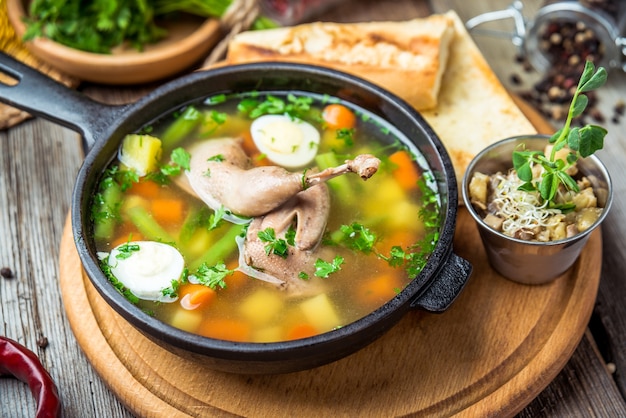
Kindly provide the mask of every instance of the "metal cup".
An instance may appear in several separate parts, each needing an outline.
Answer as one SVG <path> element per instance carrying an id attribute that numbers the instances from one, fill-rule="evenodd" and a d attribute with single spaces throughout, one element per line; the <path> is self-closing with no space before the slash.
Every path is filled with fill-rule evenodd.
<path id="1" fill-rule="evenodd" d="M 491 145 L 475 156 L 468 166 L 462 182 L 462 195 L 465 206 L 478 225 L 479 232 L 491 266 L 504 277 L 523 284 L 543 284 L 554 280 L 567 271 L 578 258 L 592 231 L 598 227 L 606 217 L 612 201 L 612 189 L 610 177 L 606 168 L 595 155 L 578 161 L 577 165 L 580 172 L 589 178 L 598 198 L 598 206 L 605 208 L 593 225 L 584 231 L 569 238 L 547 242 L 528 241 L 510 237 L 488 226 L 470 202 L 469 191 L 469 183 L 475 172 L 491 175 L 499 171 L 505 173 L 512 168 L 512 153 L 521 143 L 529 150 L 543 150 L 548 143 L 549 135 L 525 135 L 505 139 Z"/>

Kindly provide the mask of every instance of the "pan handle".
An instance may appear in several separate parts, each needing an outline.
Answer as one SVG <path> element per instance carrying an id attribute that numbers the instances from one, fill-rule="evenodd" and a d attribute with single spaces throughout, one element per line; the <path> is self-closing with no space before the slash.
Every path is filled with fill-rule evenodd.
<path id="1" fill-rule="evenodd" d="M 450 251 L 446 260 L 443 261 L 440 268 L 430 286 L 411 303 L 411 308 L 417 308 L 436 313 L 444 312 L 460 294 L 472 273 L 472 266 L 470 262 Z"/>
<path id="2" fill-rule="evenodd" d="M 84 150 L 89 150 L 105 129 L 110 126 L 113 120 L 119 117 L 126 107 L 103 104 L 92 100 L 83 94 L 71 89 L 56 81 L 35 69 L 24 64 L 0 51 L 0 72 L 12 79 L 12 84 L 0 81 L 0 101 L 36 116 L 40 116 L 51 121 L 76 131 L 82 134 Z"/>

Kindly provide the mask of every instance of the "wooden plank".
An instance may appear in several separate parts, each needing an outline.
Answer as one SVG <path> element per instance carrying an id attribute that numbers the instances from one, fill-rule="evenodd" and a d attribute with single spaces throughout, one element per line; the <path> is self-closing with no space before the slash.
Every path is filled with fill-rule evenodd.
<path id="1" fill-rule="evenodd" d="M 0 132 L 0 255 L 0 266 L 12 268 L 14 279 L 0 279 L 0 334 L 16 340 L 34 351 L 51 374 L 59 389 L 64 405 L 64 416 L 106 416 L 131 417 L 97 375 L 77 344 L 65 317 L 58 283 L 59 271 L 58 266 L 59 244 L 76 174 L 83 158 L 78 135 L 66 129 L 48 122 L 36 119 L 27 121 L 8 131 Z M 27 386 L 13 379 L 3 378 L 0 382 L 1 417 L 34 417 L 35 402 Z M 37 342 L 42 336 L 48 340 L 48 347 L 39 347 Z"/>

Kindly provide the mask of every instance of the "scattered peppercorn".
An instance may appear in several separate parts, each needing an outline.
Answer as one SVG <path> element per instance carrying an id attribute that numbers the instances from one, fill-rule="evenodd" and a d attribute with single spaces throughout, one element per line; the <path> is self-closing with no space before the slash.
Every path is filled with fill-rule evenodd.
<path id="1" fill-rule="evenodd" d="M 514 85 L 518 85 L 522 84 L 522 80 L 520 76 L 517 74 L 512 74 L 510 78 L 512 84 Z"/>
<path id="2" fill-rule="evenodd" d="M 568 108 L 576 88 L 577 79 L 588 59 L 597 65 L 604 55 L 604 47 L 594 30 L 582 21 L 575 22 L 557 19 L 543 26 L 539 31 L 539 47 L 543 54 L 553 62 L 550 68 L 534 86 L 530 91 L 516 92 L 548 118 L 557 121 L 564 120 L 568 113 Z M 597 108 L 597 94 L 588 94 L 589 103 L 584 115 L 599 123 L 607 119 Z M 591 8 L 601 8 L 607 12 L 617 8 L 616 0 L 580 0 L 581 4 Z M 527 59 L 516 54 L 515 62 L 522 65 L 526 72 L 530 65 Z M 521 85 L 522 81 L 517 74 L 512 74 L 510 80 L 512 85 L 517 86 Z M 622 105 L 620 112 L 624 112 L 626 106 Z"/>
<path id="3" fill-rule="evenodd" d="M 7 279 L 11 279 L 14 278 L 13 271 L 8 267 L 2 267 L 0 270 L 0 274 L 3 278 Z"/>
<path id="4" fill-rule="evenodd" d="M 37 341 L 38 348 L 39 347 L 43 349 L 47 348 L 49 344 L 48 338 L 44 336 L 40 336 Z"/>

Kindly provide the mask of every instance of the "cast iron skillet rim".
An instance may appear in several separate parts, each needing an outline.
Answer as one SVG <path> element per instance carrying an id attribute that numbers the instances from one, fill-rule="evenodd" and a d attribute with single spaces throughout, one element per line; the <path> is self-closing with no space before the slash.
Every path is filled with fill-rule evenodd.
<path id="1" fill-rule="evenodd" d="M 268 72 L 300 72 L 308 76 L 342 81 L 349 86 L 356 86 L 370 95 L 377 96 L 408 118 L 415 121 L 416 125 L 436 152 L 435 157 L 439 158 L 443 171 L 432 173 L 443 177 L 437 179 L 438 189 L 443 201 L 441 206 L 443 219 L 440 238 L 423 271 L 399 294 L 390 301 L 368 315 L 337 330 L 301 340 L 266 343 L 238 343 L 210 338 L 184 331 L 153 318 L 129 302 L 112 286 L 100 269 L 95 257 L 82 235 L 82 205 L 83 187 L 91 175 L 90 170 L 81 168 L 75 186 L 72 209 L 72 222 L 79 255 L 91 281 L 113 309 L 145 333 L 155 336 L 172 345 L 202 354 L 216 355 L 221 351 L 244 353 L 248 352 L 260 355 L 326 344 L 363 331 L 371 327 L 372 322 L 381 323 L 390 316 L 404 315 L 410 303 L 436 279 L 436 273 L 452 251 L 452 240 L 455 226 L 458 197 L 456 179 L 450 158 L 441 141 L 421 115 L 403 100 L 389 92 L 369 82 L 345 73 L 331 69 L 304 64 L 274 62 L 246 64 L 217 68 L 202 72 L 194 73 L 168 83 L 125 108 L 131 115 L 146 105 L 196 81 L 229 73 L 255 71 Z M 87 154 L 83 166 L 91 167 L 120 124 L 116 123 L 107 130 Z M 169 109 L 185 104 L 181 103 Z M 127 120 L 127 115 L 121 121 Z M 424 277 L 429 280 L 421 281 Z"/>

